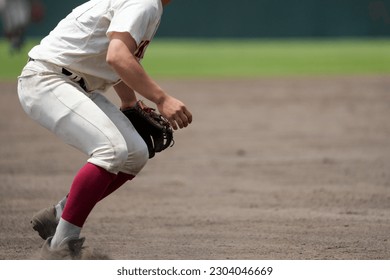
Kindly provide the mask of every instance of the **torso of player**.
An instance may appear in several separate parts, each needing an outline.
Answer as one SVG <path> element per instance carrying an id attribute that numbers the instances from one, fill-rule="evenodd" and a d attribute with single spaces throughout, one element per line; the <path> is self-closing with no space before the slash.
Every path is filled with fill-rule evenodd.
<path id="1" fill-rule="evenodd" d="M 30 51 L 29 56 L 35 59 L 45 61 L 71 69 L 83 75 L 107 84 L 113 84 L 119 80 L 118 76 L 106 62 L 106 57 L 109 41 L 108 36 L 110 32 L 129 32 L 136 42 L 138 47 L 134 55 L 140 60 L 142 59 L 147 47 L 153 38 L 159 25 L 162 12 L 162 7 L 161 0 L 92 0 L 76 8 L 64 19 L 58 24 L 56 28 L 35 47 Z"/>

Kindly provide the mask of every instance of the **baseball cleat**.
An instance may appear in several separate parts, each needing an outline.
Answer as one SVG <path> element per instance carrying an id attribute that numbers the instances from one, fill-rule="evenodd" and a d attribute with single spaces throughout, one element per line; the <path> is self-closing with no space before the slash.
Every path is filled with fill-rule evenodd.
<path id="1" fill-rule="evenodd" d="M 39 258 L 43 260 L 82 260 L 82 252 L 83 246 L 85 239 L 84 237 L 80 238 L 76 237 L 68 237 L 63 240 L 57 248 L 51 248 L 50 245 L 52 240 L 52 236 L 47 238 L 43 245 L 41 249 Z"/>
<path id="2" fill-rule="evenodd" d="M 56 217 L 56 211 L 55 206 L 52 206 L 41 210 L 35 214 L 32 218 L 31 223 L 33 227 L 34 230 L 37 231 L 40 237 L 45 240 L 49 237 L 54 236 L 58 222 L 59 222 Z"/>

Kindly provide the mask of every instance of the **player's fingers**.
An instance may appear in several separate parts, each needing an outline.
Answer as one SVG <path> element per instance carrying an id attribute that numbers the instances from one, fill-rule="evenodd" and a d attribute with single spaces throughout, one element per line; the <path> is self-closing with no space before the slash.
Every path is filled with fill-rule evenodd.
<path id="1" fill-rule="evenodd" d="M 176 118 L 175 116 L 175 121 L 177 125 L 180 129 L 188 125 L 186 122 L 186 120 L 183 120 L 181 116 L 177 116 Z"/>
<path id="2" fill-rule="evenodd" d="M 187 127 L 189 124 L 189 120 L 187 116 L 184 112 L 180 112 L 179 115 L 178 124 L 180 128 Z"/>
<path id="3" fill-rule="evenodd" d="M 192 116 L 189 112 L 189 111 L 185 109 L 181 112 L 179 112 L 179 117 L 178 124 L 180 128 L 182 128 L 186 127 L 190 124 L 192 120 Z M 189 117 L 188 115 L 189 113 Z"/>
<path id="4" fill-rule="evenodd" d="M 186 117 L 188 121 L 188 124 L 192 123 L 192 115 L 190 111 L 186 108 L 183 109 L 185 110 L 183 110 Z"/>
<path id="5" fill-rule="evenodd" d="M 168 120 L 170 123 L 173 129 L 176 130 L 178 129 L 176 122 L 174 118 L 175 117 L 170 117 L 172 118 L 168 118 Z"/>
<path id="6" fill-rule="evenodd" d="M 175 110 L 173 114 L 168 117 L 167 118 L 171 125 L 174 130 L 176 130 L 179 128 L 181 129 L 188 126 L 192 121 L 192 115 L 189 111 L 185 106 L 184 104 L 179 104 L 180 106 Z"/>

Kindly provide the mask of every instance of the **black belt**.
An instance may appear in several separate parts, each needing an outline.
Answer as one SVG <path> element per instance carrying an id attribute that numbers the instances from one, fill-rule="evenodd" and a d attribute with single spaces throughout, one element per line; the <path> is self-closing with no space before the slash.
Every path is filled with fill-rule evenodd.
<path id="1" fill-rule="evenodd" d="M 80 85 L 80 86 L 83 90 L 87 91 L 86 84 L 85 85 L 85 80 L 81 77 L 76 75 L 68 70 L 64 68 L 62 68 L 62 74 L 64 74 L 66 76 L 70 77 L 70 79 Z M 36 60 L 30 57 L 29 56 L 28 62 L 33 61 L 35 61 Z"/>
<path id="2" fill-rule="evenodd" d="M 84 79 L 81 77 L 76 75 L 68 70 L 64 68 L 62 68 L 62 74 L 66 75 L 66 76 L 70 77 L 70 79 L 79 84 L 81 88 L 85 91 L 87 91 L 86 85 Z"/>

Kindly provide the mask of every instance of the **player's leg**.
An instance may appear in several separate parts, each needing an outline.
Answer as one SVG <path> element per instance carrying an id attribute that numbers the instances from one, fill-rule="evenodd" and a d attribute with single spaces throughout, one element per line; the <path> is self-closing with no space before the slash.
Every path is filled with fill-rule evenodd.
<path id="1" fill-rule="evenodd" d="M 50 243 L 51 248 L 60 247 L 67 238 L 78 239 L 82 227 L 91 210 L 103 194 L 107 187 L 115 177 L 115 172 L 126 159 L 127 151 L 124 141 L 121 141 L 121 135 L 109 119 L 100 110 L 95 104 L 74 86 L 63 81 L 62 77 L 54 75 L 41 76 L 37 75 L 31 77 L 21 78 L 19 84 L 19 94 L 25 111 L 36 121 L 53 132 L 65 142 L 77 148 L 87 154 L 91 155 L 89 161 L 77 174 L 71 187 L 65 208 L 54 236 Z M 107 127 L 103 132 L 99 127 Z"/>
<path id="2" fill-rule="evenodd" d="M 100 199 L 109 184 L 113 181 L 116 176 L 115 174 L 108 172 L 104 169 L 96 165 L 88 163 L 82 167 L 75 177 L 69 192 L 69 196 L 53 238 L 51 241 L 51 247 L 55 248 L 60 247 L 64 240 L 71 238 L 78 238 L 82 228 L 88 216 L 96 204 Z"/>
<path id="3" fill-rule="evenodd" d="M 115 179 L 115 175 L 127 160 L 128 154 L 126 142 L 121 134 L 113 123 L 93 102 L 74 86 L 65 82 L 62 77 L 53 75 L 43 76 L 36 75 L 19 79 L 19 93 L 22 105 L 27 113 L 35 120 L 45 127 L 52 131 L 64 141 L 91 156 L 87 165 L 82 168 L 75 178 L 62 216 L 66 218 L 67 224 L 61 220 L 55 235 L 59 234 L 58 229 L 70 233 L 74 233 L 77 237 L 77 227 L 81 228 L 91 210 L 103 195 L 109 184 Z M 90 180 L 92 175 L 96 180 Z M 62 241 L 54 243 L 60 245 Z M 52 110 L 44 110 L 45 107 Z"/>
<path id="4" fill-rule="evenodd" d="M 101 185 L 105 178 L 96 174 L 90 170 L 95 165 L 85 165 L 76 177 L 66 202 L 64 210 L 55 234 L 52 241 L 53 244 L 61 245 L 62 240 L 66 240 L 66 238 L 73 235 L 78 236 L 85 221 L 89 213 L 97 202 L 110 194 L 117 189 L 127 181 L 132 179 L 143 167 L 148 159 L 147 148 L 142 139 L 129 122 L 117 108 L 102 95 L 98 93 L 94 93 L 91 97 L 92 100 L 101 110 L 115 125 L 126 141 L 127 152 L 128 152 L 126 160 L 123 165 L 120 166 L 118 170 L 122 170 L 126 172 L 119 172 L 116 176 L 109 178 L 105 184 L 107 186 L 103 192 L 96 193 L 96 195 L 92 200 L 90 194 L 88 200 L 81 203 L 74 203 L 72 200 L 73 198 L 79 202 L 81 196 L 80 192 L 92 193 L 94 189 L 88 190 L 88 186 L 94 188 L 97 184 Z M 96 178 L 95 182 L 90 178 Z M 89 174 L 85 177 L 83 173 Z M 83 186 L 81 188 L 76 186 Z"/>
<path id="5" fill-rule="evenodd" d="M 68 196 L 68 194 L 64 197 L 54 205 L 43 209 L 34 214 L 31 221 L 34 230 L 36 230 L 42 239 L 46 240 L 49 236 L 50 237 L 54 235 L 59 222 L 63 212 Z M 106 190 L 103 194 L 99 201 L 105 198 L 112 193 L 118 189 L 127 182 L 133 179 L 135 176 L 123 172 L 119 172 L 113 181 L 109 185 Z"/>
<path id="6" fill-rule="evenodd" d="M 112 103 L 102 94 L 97 91 L 90 95 L 91 99 L 114 124 L 125 140 L 128 153 L 127 157 L 124 164 L 120 167 L 119 171 L 129 174 L 136 176 L 142 169 L 145 165 L 148 159 L 148 151 L 145 142 L 125 115 L 121 112 L 117 106 Z"/>
<path id="7" fill-rule="evenodd" d="M 123 184 L 132 179 L 139 173 L 146 163 L 148 159 L 148 154 L 146 145 L 127 118 L 119 111 L 117 107 L 113 104 L 103 95 L 97 92 L 91 94 L 91 99 L 108 117 L 115 125 L 123 136 L 126 142 L 128 154 L 126 161 L 121 168 L 113 182 L 111 182 L 101 199 L 103 199 L 123 185 Z M 58 212 L 63 210 L 67 197 L 65 197 L 55 206 L 58 218 Z"/>
<path id="8" fill-rule="evenodd" d="M 103 199 L 116 190 L 128 181 L 133 179 L 141 170 L 147 162 L 148 158 L 148 154 L 147 147 L 144 141 L 124 114 L 102 94 L 96 92 L 90 97 L 100 109 L 106 114 L 119 130 L 126 142 L 128 153 L 127 159 L 114 180 L 108 187 L 101 199 Z"/>
<path id="9" fill-rule="evenodd" d="M 147 159 L 148 159 L 147 148 L 144 142 L 125 116 L 120 112 L 116 106 L 99 93 L 95 93 L 91 95 L 92 101 L 106 114 L 115 125 L 126 140 L 128 155 L 126 162 L 121 168 L 114 180 L 110 183 L 100 200 L 105 198 L 128 181 L 134 178 L 146 163 Z M 62 214 L 67 198 L 67 196 L 62 199 L 54 206 L 39 211 L 32 219 L 33 227 L 40 235 L 43 239 L 47 239 L 49 236 L 53 235 L 56 227 Z"/>
<path id="10" fill-rule="evenodd" d="M 127 182 L 133 179 L 135 176 L 133 175 L 121 172 L 119 172 L 114 180 L 107 188 L 100 199 L 101 200 L 102 200 L 118 189 L 122 186 Z"/>

